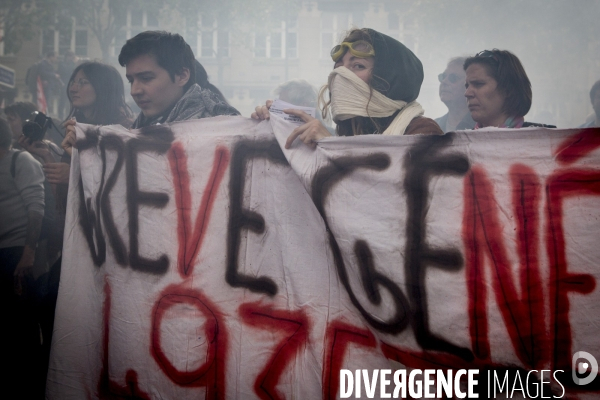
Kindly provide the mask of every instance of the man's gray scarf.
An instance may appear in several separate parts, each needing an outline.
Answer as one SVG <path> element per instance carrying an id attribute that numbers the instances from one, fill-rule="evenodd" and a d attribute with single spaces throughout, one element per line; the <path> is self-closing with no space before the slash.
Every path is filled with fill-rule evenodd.
<path id="1" fill-rule="evenodd" d="M 144 117 L 143 112 L 139 114 L 132 127 L 134 129 L 146 126 L 195 119 L 224 115 L 241 115 L 235 108 L 224 102 L 213 92 L 207 89 L 202 89 L 198 84 L 194 84 L 183 95 L 167 115 L 160 115 L 148 120 Z"/>

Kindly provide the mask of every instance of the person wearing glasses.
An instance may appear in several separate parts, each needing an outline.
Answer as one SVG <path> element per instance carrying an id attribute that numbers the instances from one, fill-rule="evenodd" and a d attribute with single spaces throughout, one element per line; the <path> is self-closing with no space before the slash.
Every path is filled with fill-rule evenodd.
<path id="1" fill-rule="evenodd" d="M 494 49 L 483 51 L 465 60 L 463 67 L 466 73 L 465 95 L 471 116 L 476 123 L 475 129 L 487 127 L 513 128 L 532 127 L 530 126 L 555 128 L 555 126 L 528 122 L 524 122 L 524 117 L 530 109 L 532 101 L 532 95 L 531 84 L 519 59 L 509 51 Z"/>
<path id="2" fill-rule="evenodd" d="M 464 97 L 464 88 L 466 77 L 463 67 L 466 57 L 457 57 L 450 60 L 444 72 L 438 75 L 439 83 L 440 81 L 439 93 L 440 99 L 448 107 L 448 113 L 441 117 L 435 120 L 444 132 L 459 130 L 473 129 L 476 123 L 472 119 Z"/>
<path id="3" fill-rule="evenodd" d="M 79 122 L 98 125 L 120 124 L 126 127 L 130 127 L 132 122 L 132 114 L 125 102 L 123 79 L 117 70 L 111 66 L 97 61 L 83 62 L 73 70 L 67 86 L 67 94 L 71 107 L 67 121 L 74 118 Z"/>
<path id="4" fill-rule="evenodd" d="M 26 150 L 38 156 L 43 164 L 47 179 L 49 183 L 66 185 L 69 179 L 70 167 L 70 156 L 72 147 L 75 143 L 75 126 L 76 122 L 98 125 L 120 124 L 126 127 L 130 127 L 132 123 L 132 114 L 125 102 L 123 79 L 114 67 L 97 61 L 92 61 L 83 63 L 76 67 L 71 76 L 67 85 L 67 94 L 70 104 L 70 113 L 63 125 L 65 129 L 65 135 L 61 145 L 66 152 L 60 162 L 56 162 L 49 148 L 41 141 L 32 143 L 23 137 L 18 141 Z"/>
<path id="5" fill-rule="evenodd" d="M 324 118 L 330 112 L 336 127 L 336 133 L 341 136 L 348 136 L 368 134 L 399 135 L 423 133 L 428 134 L 443 134 L 436 122 L 423 116 L 424 112 L 420 104 L 415 101 L 418 96 L 424 75 L 421 62 L 411 51 L 398 41 L 372 29 L 364 28 L 351 30 L 339 45 L 335 46 L 330 53 L 335 66 L 328 80 L 328 84 L 321 90 L 320 101 Z M 300 117 L 305 123 L 293 131 L 288 138 L 285 147 L 290 148 L 296 139 L 314 148 L 318 140 L 332 135 L 319 120 L 311 117 L 302 111 L 289 109 L 284 112 Z M 270 100 L 266 105 L 257 107 L 252 115 L 253 119 L 269 119 Z M 330 95 L 329 101 L 324 102 L 324 93 L 328 88 Z"/>

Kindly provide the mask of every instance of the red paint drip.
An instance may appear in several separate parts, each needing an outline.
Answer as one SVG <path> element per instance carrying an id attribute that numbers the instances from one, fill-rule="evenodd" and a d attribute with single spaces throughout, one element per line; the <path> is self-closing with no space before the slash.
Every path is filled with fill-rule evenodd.
<path id="1" fill-rule="evenodd" d="M 485 172 L 480 166 L 474 166 L 469 174 L 465 177 L 463 235 L 465 245 L 466 269 L 469 303 L 470 336 L 474 353 L 480 359 L 489 360 L 490 350 L 487 320 L 487 289 L 483 272 L 485 265 L 484 258 L 486 254 L 492 269 L 492 285 L 499 308 L 516 355 L 526 365 L 533 367 L 542 363 L 548 358 L 548 351 L 544 339 L 544 302 L 537 256 L 538 217 L 537 210 L 540 194 L 540 185 L 537 176 L 528 167 L 517 165 L 511 169 L 513 204 L 517 218 L 517 235 L 522 242 L 518 248 L 520 266 L 519 270 L 523 295 L 518 295 L 508 259 L 507 250 L 502 240 L 503 228 L 498 217 L 497 202 L 493 195 L 494 189 Z"/>
<path id="2" fill-rule="evenodd" d="M 250 303 L 239 306 L 239 313 L 243 322 L 250 326 L 261 329 L 265 329 L 284 336 L 267 362 L 265 367 L 259 373 L 254 385 L 254 390 L 258 397 L 264 400 L 269 399 L 285 399 L 285 396 L 276 387 L 283 372 L 307 342 L 310 326 L 307 314 L 302 310 L 292 311 L 274 309 L 270 306 L 264 306 L 259 303 Z"/>
<path id="3" fill-rule="evenodd" d="M 521 291 L 520 302 L 526 313 L 526 320 L 517 322 L 523 325 L 525 334 L 525 348 L 527 355 L 527 366 L 534 368 L 540 368 L 549 360 L 550 356 L 546 332 L 544 298 L 539 260 L 539 214 L 542 190 L 540 180 L 535 171 L 530 167 L 520 164 L 514 164 L 509 171 L 512 185 L 512 199 L 517 228 L 517 253 L 519 257 L 519 274 Z"/>
<path id="4" fill-rule="evenodd" d="M 224 317 L 217 307 L 203 294 L 199 291 L 179 285 L 171 285 L 162 292 L 152 311 L 151 352 L 155 360 L 166 375 L 175 383 L 181 386 L 192 387 L 207 387 L 206 398 L 215 399 L 225 399 L 225 368 L 227 360 L 227 350 L 228 346 L 227 333 L 225 328 Z M 202 313 L 206 320 L 204 327 L 204 333 L 209 344 L 206 354 L 206 362 L 193 371 L 178 371 L 163 351 L 161 343 L 161 324 L 166 312 L 177 304 L 186 304 L 194 307 Z"/>
<path id="5" fill-rule="evenodd" d="M 340 378 L 340 371 L 346 354 L 346 350 L 350 344 L 356 344 L 368 348 L 376 348 L 376 340 L 372 333 L 366 329 L 360 329 L 340 321 L 334 321 L 328 326 L 326 336 L 326 345 L 324 354 L 323 369 L 323 399 L 335 399 L 339 390 Z"/>
<path id="6" fill-rule="evenodd" d="M 600 129 L 596 128 L 587 128 L 565 139 L 558 147 L 554 153 L 559 164 L 564 165 L 572 164 L 596 149 L 600 147 Z"/>
<path id="7" fill-rule="evenodd" d="M 193 271 L 194 262 L 201 248 L 219 186 L 229 162 L 229 150 L 224 147 L 216 147 L 212 170 L 207 183 L 205 187 L 193 230 L 191 224 L 191 206 L 190 179 L 187 166 L 187 155 L 181 143 L 176 141 L 172 146 L 168 154 L 172 174 L 174 182 L 175 196 L 178 218 L 178 237 L 179 241 L 178 264 L 178 269 L 182 277 L 190 276 Z"/>
<path id="8" fill-rule="evenodd" d="M 596 285 L 595 278 L 588 274 L 575 274 L 569 272 L 566 258 L 563 222 L 562 202 L 565 198 L 584 195 L 600 195 L 600 172 L 592 170 L 561 170 L 548 177 L 546 189 L 547 193 L 547 206 L 548 219 L 546 235 L 547 249 L 550 265 L 550 324 L 552 332 L 554 352 L 553 368 L 569 371 L 571 367 L 571 347 L 572 341 L 569 317 L 570 306 L 568 292 L 587 294 L 593 291 Z"/>
<path id="9" fill-rule="evenodd" d="M 150 400 L 150 396 L 139 388 L 138 377 L 137 372 L 131 369 L 126 372 L 125 381 L 127 385 L 123 386 L 109 379 L 108 365 L 109 349 L 108 351 L 109 339 L 109 325 L 111 309 L 111 289 L 108 281 L 108 277 L 105 277 L 104 292 L 105 298 L 103 308 L 102 358 L 102 365 L 98 387 L 98 397 L 102 399 L 126 398 Z"/>

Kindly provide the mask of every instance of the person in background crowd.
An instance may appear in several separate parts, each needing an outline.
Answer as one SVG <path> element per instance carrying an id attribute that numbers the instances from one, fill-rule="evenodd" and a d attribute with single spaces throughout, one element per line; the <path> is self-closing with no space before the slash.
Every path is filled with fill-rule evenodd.
<path id="1" fill-rule="evenodd" d="M 132 120 L 132 115 L 124 100 L 124 86 L 122 77 L 114 67 L 100 62 L 92 61 L 79 64 L 72 73 L 68 81 L 66 93 L 71 106 L 68 118 L 63 125 L 66 129 L 65 136 L 61 144 L 65 152 L 59 160 L 55 159 L 53 152 L 44 142 L 31 142 L 22 136 L 18 142 L 27 150 L 38 157 L 44 165 L 44 169 L 48 182 L 56 186 L 57 207 L 60 217 L 64 218 L 66 207 L 66 194 L 70 173 L 70 156 L 75 140 L 75 126 L 77 122 L 98 125 L 121 124 L 126 127 L 130 127 Z"/>
<path id="2" fill-rule="evenodd" d="M 65 52 L 63 59 L 60 63 L 58 67 L 58 73 L 62 82 L 68 82 L 74 70 L 77 66 L 79 59 L 73 51 L 69 50 Z M 69 103 L 68 94 L 67 96 L 68 87 L 66 92 L 65 90 L 60 92 L 59 101 L 59 105 L 58 114 L 60 118 L 65 118 L 66 114 L 67 115 Z"/>
<path id="3" fill-rule="evenodd" d="M 67 96 L 72 106 L 68 118 L 63 125 L 66 129 L 65 136 L 61 144 L 65 152 L 59 163 L 54 157 L 52 150 L 42 142 L 31 142 L 22 137 L 19 141 L 24 148 L 39 157 L 43 164 L 47 179 L 51 184 L 58 185 L 57 192 L 57 200 L 60 213 L 63 217 L 66 206 L 66 186 L 69 182 L 70 170 L 70 155 L 76 140 L 75 133 L 76 122 L 99 125 L 121 124 L 126 127 L 130 127 L 132 120 L 130 111 L 125 103 L 124 94 L 124 85 L 121 76 L 115 68 L 107 64 L 95 61 L 83 63 L 76 67 L 68 81 L 67 90 Z"/>
<path id="4" fill-rule="evenodd" d="M 49 51 L 40 63 L 37 69 L 38 74 L 41 78 L 47 103 L 49 108 L 54 98 L 56 98 L 59 92 L 64 85 L 60 78 L 60 76 L 57 72 L 58 57 L 55 51 Z M 36 99 L 37 95 L 33 98 Z"/>
<path id="5" fill-rule="evenodd" d="M 436 122 L 423 116 L 424 110 L 415 100 L 418 96 L 424 76 L 421 62 L 410 50 L 397 40 L 369 28 L 351 30 L 341 43 L 332 49 L 331 56 L 335 64 L 327 86 L 330 92 L 330 101 L 323 105 L 324 116 L 330 110 L 334 121 L 337 125 L 337 134 L 343 136 L 370 134 L 398 135 L 422 133 L 429 134 L 443 134 Z M 289 149 L 296 138 L 312 147 L 316 147 L 316 140 L 332 136 L 320 121 L 299 110 L 285 110 L 290 114 L 295 115 L 307 122 L 293 131 L 288 138 L 285 146 Z M 256 119 L 268 119 L 270 102 L 265 106 L 258 106 L 251 117 Z"/>
<path id="6" fill-rule="evenodd" d="M 280 99 L 284 101 L 298 106 L 311 107 L 316 108 L 317 106 L 318 94 L 315 88 L 305 80 L 301 79 L 295 79 L 283 83 L 274 89 L 273 93 Z"/>
<path id="7" fill-rule="evenodd" d="M 582 128 L 595 127 L 600 127 L 600 79 L 592 85 L 590 92 L 590 100 L 596 117 L 578 127 Z"/>
<path id="8" fill-rule="evenodd" d="M 69 157 L 76 142 L 75 128 L 76 122 L 97 125 L 106 125 L 119 124 L 129 129 L 132 123 L 132 113 L 125 101 L 123 80 L 117 69 L 109 65 L 95 61 L 88 61 L 77 66 L 69 78 L 67 88 L 67 94 L 71 107 L 68 117 L 64 124 L 66 132 L 62 145 Z M 69 170 L 65 169 L 61 174 L 60 183 L 68 183 Z M 70 157 L 67 161 L 70 165 Z"/>
<path id="9" fill-rule="evenodd" d="M 70 173 L 70 155 L 76 140 L 75 135 L 75 126 L 77 122 L 100 125 L 119 124 L 129 127 L 132 122 L 131 113 L 125 102 L 123 79 L 115 68 L 102 62 L 85 62 L 77 66 L 68 80 L 67 94 L 71 107 L 68 119 L 64 124 L 66 132 L 62 145 L 66 153 L 57 161 L 53 155 L 54 151 L 43 141 L 33 142 L 21 135 L 19 142 L 23 147 L 42 161 L 47 181 L 54 186 L 57 221 L 59 245 L 62 249 L 62 243 L 68 186 Z M 53 328 L 54 316 L 62 260 L 59 258 L 52 266 L 47 274 L 39 279 L 47 287 L 39 303 L 39 318 L 44 340 L 43 345 L 43 366 L 47 370 Z"/>
<path id="10" fill-rule="evenodd" d="M 300 106 L 317 108 L 318 98 L 317 90 L 308 82 L 302 79 L 295 79 L 283 83 L 274 89 L 273 94 L 277 96 L 281 100 L 294 105 Z M 330 125 L 331 120 L 329 118 L 328 124 L 324 124 L 321 113 L 317 113 L 317 119 L 322 122 L 332 136 L 336 135 L 335 131 Z"/>
<path id="11" fill-rule="evenodd" d="M 41 166 L 29 153 L 11 149 L 12 141 L 11 129 L 5 120 L 0 119 L 0 303 L 0 317 L 2 324 L 0 331 L 0 351 L 3 363 L 6 367 L 0 375 L 0 382 L 3 393 L 25 399 L 43 398 L 45 375 L 41 361 L 41 351 L 40 334 L 32 302 L 31 294 L 33 286 L 33 266 L 35 259 L 35 251 L 44 215 L 44 176 Z"/>
<path id="12" fill-rule="evenodd" d="M 438 75 L 439 83 L 440 81 L 439 93 L 440 99 L 448 107 L 448 113 L 441 117 L 435 120 L 444 132 L 448 132 L 458 130 L 473 129 L 476 123 L 472 119 L 464 97 L 464 88 L 466 76 L 463 69 L 463 65 L 466 59 L 465 57 L 457 57 L 450 60 L 444 72 Z"/>
<path id="13" fill-rule="evenodd" d="M 38 110 L 36 104 L 29 102 L 17 102 L 5 107 L 6 118 L 10 125 L 14 140 L 13 147 L 20 148 L 21 146 L 18 142 L 22 132 L 23 124 L 32 117 L 32 113 Z M 50 127 L 46 133 L 45 138 L 53 143 L 60 148 L 64 135 L 57 127 L 61 124 L 58 120 L 53 119 L 54 125 Z"/>
<path id="14" fill-rule="evenodd" d="M 68 185 L 70 173 L 70 156 L 76 141 L 75 126 L 78 122 L 87 124 L 102 125 L 120 124 L 125 127 L 130 128 L 132 121 L 131 111 L 125 102 L 123 79 L 115 67 L 96 61 L 90 61 L 79 64 L 72 73 L 67 85 L 67 94 L 71 107 L 69 115 L 64 123 L 66 131 L 62 146 L 66 153 L 60 165 L 52 166 L 52 183 Z M 45 157 L 49 156 L 46 151 Z"/>
<path id="15" fill-rule="evenodd" d="M 67 121 L 74 118 L 77 122 L 98 125 L 120 124 L 125 127 L 129 127 L 132 122 L 132 114 L 125 102 L 123 78 L 113 66 L 97 61 L 88 61 L 80 64 L 73 71 L 68 81 L 66 93 L 71 106 Z"/>
<path id="16" fill-rule="evenodd" d="M 131 85 L 131 95 L 141 111 L 131 128 L 138 128 L 158 124 L 223 115 L 239 115 L 238 111 L 229 105 L 215 92 L 196 84 L 196 68 L 194 55 L 190 47 L 180 35 L 161 31 L 145 31 L 128 40 L 122 48 L 118 58 L 120 65 L 126 67 L 126 76 Z"/>
<path id="17" fill-rule="evenodd" d="M 13 146 L 18 143 L 18 140 L 22 133 L 22 127 L 26 120 L 28 120 L 33 112 L 38 111 L 36 105 L 30 102 L 16 102 L 4 108 L 4 112 L 7 120 L 9 124 L 13 137 Z"/>
<path id="18" fill-rule="evenodd" d="M 37 110 L 34 104 L 27 102 L 17 102 L 6 107 L 5 112 L 10 125 L 13 137 L 13 149 L 20 150 L 24 149 L 29 151 L 37 161 L 41 163 L 47 178 L 44 182 L 45 200 L 44 218 L 41 233 L 37 244 L 35 270 L 36 275 L 47 272 L 60 256 L 62 248 L 62 224 L 57 224 L 55 193 L 50 185 L 53 183 L 51 166 L 59 163 L 64 151 L 52 141 L 45 138 L 62 139 L 63 133 L 56 128 L 57 120 L 48 128 L 44 139 L 35 145 L 45 148 L 43 153 L 31 148 L 30 142 L 23 134 L 24 121 L 30 118 L 31 114 Z"/>
<path id="19" fill-rule="evenodd" d="M 473 119 L 477 123 L 474 129 L 487 127 L 516 128 L 533 126 L 555 128 L 555 126 L 528 122 L 524 122 L 524 117 L 530 109 L 532 101 L 532 95 L 531 84 L 519 59 L 513 54 L 505 50 L 492 49 L 494 50 L 485 50 L 465 60 L 463 67 L 466 73 L 466 90 L 464 94 L 467 100 L 467 104 Z"/>

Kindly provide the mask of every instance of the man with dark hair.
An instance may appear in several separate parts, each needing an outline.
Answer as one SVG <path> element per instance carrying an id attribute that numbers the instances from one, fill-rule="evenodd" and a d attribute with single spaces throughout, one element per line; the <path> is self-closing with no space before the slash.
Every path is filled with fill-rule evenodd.
<path id="1" fill-rule="evenodd" d="M 590 92 L 590 100 L 595 113 L 595 118 L 591 119 L 579 127 L 581 128 L 596 127 L 600 127 L 600 79 L 592 85 Z"/>
<path id="2" fill-rule="evenodd" d="M 40 370 L 40 336 L 31 301 L 32 284 L 36 245 L 40 234 L 44 212 L 44 175 L 41 165 L 27 152 L 11 149 L 12 135 L 8 123 L 0 118 L 0 254 L 0 318 L 3 322 L 3 326 L 0 330 L 0 352 L 3 362 L 11 366 L 1 374 L 0 383 L 4 393 L 19 393 L 21 398 L 37 398 L 43 395 L 43 374 Z"/>
<path id="3" fill-rule="evenodd" d="M 239 115 L 238 111 L 224 102 L 212 91 L 195 83 L 195 60 L 194 55 L 190 47 L 180 35 L 161 31 L 145 31 L 128 40 L 122 48 L 118 58 L 120 65 L 126 67 L 126 76 L 131 86 L 131 94 L 134 100 L 141 110 L 140 114 L 135 121 L 132 128 L 139 128 L 151 125 L 223 115 Z"/>

